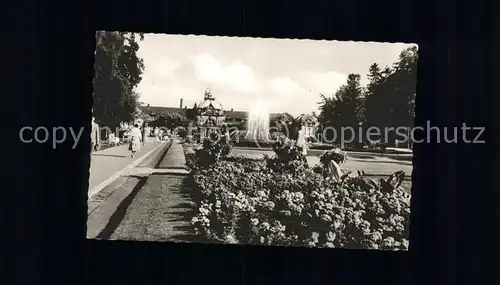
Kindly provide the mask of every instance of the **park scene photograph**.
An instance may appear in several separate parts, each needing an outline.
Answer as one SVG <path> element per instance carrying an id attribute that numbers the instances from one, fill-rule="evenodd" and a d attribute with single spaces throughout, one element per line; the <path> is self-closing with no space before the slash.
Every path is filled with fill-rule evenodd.
<path id="1" fill-rule="evenodd" d="M 414 125 L 417 76 L 418 45 L 409 43 L 350 42 L 286 39 L 153 34 L 107 31 L 98 31 L 96 35 L 95 64 L 91 140 L 91 162 L 88 193 L 87 239 L 202 243 L 404 251 L 409 249 L 411 186 L 413 152 L 412 131 Z"/>

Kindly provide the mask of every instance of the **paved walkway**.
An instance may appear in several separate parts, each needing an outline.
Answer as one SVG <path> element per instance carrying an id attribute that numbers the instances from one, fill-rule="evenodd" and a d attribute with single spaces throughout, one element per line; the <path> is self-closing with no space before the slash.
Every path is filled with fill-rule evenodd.
<path id="1" fill-rule="evenodd" d="M 182 145 L 174 140 L 159 165 L 164 169 L 156 169 L 152 167 L 137 167 L 129 171 L 128 175 L 121 177 L 104 189 L 89 202 L 89 214 L 87 222 L 87 236 L 91 238 L 119 240 L 130 240 L 204 242 L 194 232 L 190 222 L 196 211 L 195 205 L 191 199 L 193 186 L 186 177 L 187 171 L 179 168 L 185 166 L 185 158 Z"/>
<path id="2" fill-rule="evenodd" d="M 128 144 L 110 148 L 101 151 L 93 152 L 91 155 L 91 162 L 89 184 L 89 191 L 116 173 L 122 170 L 135 161 L 155 148 L 161 143 L 156 141 L 147 143 L 141 149 L 134 158 L 131 158 L 128 149 Z"/>

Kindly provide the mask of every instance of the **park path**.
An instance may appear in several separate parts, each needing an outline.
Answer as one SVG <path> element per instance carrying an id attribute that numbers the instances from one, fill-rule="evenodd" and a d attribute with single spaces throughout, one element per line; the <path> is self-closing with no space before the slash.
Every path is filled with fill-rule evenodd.
<path id="1" fill-rule="evenodd" d="M 163 142 L 154 141 L 152 142 L 147 142 L 141 149 L 134 158 L 131 158 L 128 149 L 128 144 L 110 148 L 100 151 L 93 152 L 91 155 L 91 162 L 89 184 L 89 191 L 116 173 L 124 169 L 158 146 Z"/>
<path id="2" fill-rule="evenodd" d="M 185 159 L 183 147 L 179 142 L 173 141 L 167 152 L 158 164 L 158 168 L 137 167 L 129 173 L 127 177 L 122 177 L 101 192 L 113 192 L 105 201 L 98 201 L 99 205 L 94 207 L 88 218 L 87 229 L 87 234 L 89 238 L 121 240 L 170 241 L 202 242 L 195 234 L 190 223 L 191 218 L 195 215 L 195 205 L 190 198 L 194 187 L 187 177 L 187 171 L 180 171 L 185 165 Z"/>

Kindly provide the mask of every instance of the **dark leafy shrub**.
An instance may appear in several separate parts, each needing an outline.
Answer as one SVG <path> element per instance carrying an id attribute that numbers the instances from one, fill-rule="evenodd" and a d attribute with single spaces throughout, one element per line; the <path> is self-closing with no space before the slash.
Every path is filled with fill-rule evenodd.
<path id="1" fill-rule="evenodd" d="M 334 161 L 339 165 L 344 163 L 347 162 L 348 157 L 346 152 L 343 151 L 338 148 L 333 148 L 335 149 L 330 149 L 330 150 L 323 153 L 320 157 L 320 163 L 324 166 L 326 167 L 330 161 Z"/>
<path id="2" fill-rule="evenodd" d="M 185 142 L 190 144 L 193 143 L 194 143 L 194 139 L 193 135 L 187 135 L 185 138 Z"/>
<path id="3" fill-rule="evenodd" d="M 318 164 L 316 166 L 315 164 L 312 168 L 313 172 L 318 174 L 322 174 L 323 172 L 323 168 L 324 170 L 323 166 L 322 166 Z"/>
<path id="4" fill-rule="evenodd" d="M 187 130 L 184 128 L 178 128 L 177 131 L 177 135 L 181 138 L 186 138 L 187 134 Z"/>
<path id="5" fill-rule="evenodd" d="M 216 133 L 212 133 L 210 137 L 203 140 L 202 148 L 196 151 L 197 165 L 198 166 L 206 168 L 214 164 L 223 158 L 227 157 L 231 152 L 233 146 L 226 136 L 221 136 Z"/>
<path id="6" fill-rule="evenodd" d="M 306 158 L 299 149 L 296 145 L 295 141 L 289 139 L 283 135 L 284 136 L 279 136 L 272 146 L 275 156 L 271 157 L 266 155 L 264 156 L 267 163 L 267 168 L 275 172 L 280 173 L 284 173 L 299 174 L 309 167 Z"/>

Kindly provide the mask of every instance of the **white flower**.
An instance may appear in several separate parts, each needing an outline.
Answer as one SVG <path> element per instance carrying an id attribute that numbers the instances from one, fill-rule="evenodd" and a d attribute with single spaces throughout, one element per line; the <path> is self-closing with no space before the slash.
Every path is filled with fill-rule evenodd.
<path id="1" fill-rule="evenodd" d="M 264 222 L 260 224 L 262 225 L 261 226 L 265 228 L 265 229 L 269 229 L 270 228 L 270 224 L 268 222 Z"/>
<path id="2" fill-rule="evenodd" d="M 260 190 L 257 192 L 258 196 L 265 197 L 266 195 L 266 193 L 264 191 Z"/>
<path id="3" fill-rule="evenodd" d="M 225 238 L 226 242 L 232 244 L 238 243 L 237 242 L 234 236 L 232 235 L 227 235 Z"/>
<path id="4" fill-rule="evenodd" d="M 341 222 L 339 220 L 335 220 L 333 223 L 333 225 L 334 229 L 338 229 L 341 225 Z"/>

